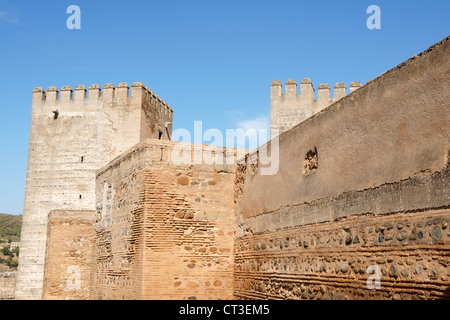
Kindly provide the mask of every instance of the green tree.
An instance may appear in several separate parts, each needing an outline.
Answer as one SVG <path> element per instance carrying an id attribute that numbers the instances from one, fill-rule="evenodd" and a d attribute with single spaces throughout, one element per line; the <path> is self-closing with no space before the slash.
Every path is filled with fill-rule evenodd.
<path id="1" fill-rule="evenodd" d="M 3 247 L 0 251 L 3 255 L 8 256 L 12 255 L 11 254 L 11 252 L 9 246 L 4 246 L 6 247 Z"/>
<path id="2" fill-rule="evenodd" d="M 8 266 L 9 267 L 15 269 L 18 267 L 18 261 L 14 260 L 10 257 L 6 262 Z"/>
<path id="3" fill-rule="evenodd" d="M 11 252 L 17 256 L 15 257 L 19 257 L 19 249 L 20 251 L 19 247 L 15 247 Z"/>

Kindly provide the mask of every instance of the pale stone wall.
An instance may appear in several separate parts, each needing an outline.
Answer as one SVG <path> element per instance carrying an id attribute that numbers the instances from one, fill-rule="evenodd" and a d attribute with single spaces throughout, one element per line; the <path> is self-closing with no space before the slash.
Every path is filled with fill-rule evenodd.
<path id="1" fill-rule="evenodd" d="M 312 117 L 279 136 L 280 169 L 277 175 L 264 176 L 248 164 L 238 167 L 236 194 L 237 214 L 235 249 L 236 255 L 235 289 L 237 298 L 304 299 L 433 299 L 448 298 L 450 283 L 450 235 L 448 227 L 450 220 L 450 128 L 450 92 L 447 87 L 450 82 L 450 41 L 449 37 L 363 86 Z M 381 290 L 369 290 L 366 282 L 369 276 L 367 269 L 371 264 L 381 269 Z"/>
<path id="2" fill-rule="evenodd" d="M 5 273 L 0 273 L 0 300 L 10 300 L 15 298 L 16 275 L 16 272 L 7 272 Z"/>
<path id="3" fill-rule="evenodd" d="M 277 135 L 276 132 L 280 134 L 290 129 L 344 97 L 347 93 L 345 83 L 336 83 L 334 87 L 334 98 L 330 98 L 330 86 L 327 84 L 320 84 L 318 88 L 318 99 L 315 99 L 315 90 L 310 78 L 303 78 L 300 83 L 300 93 L 298 93 L 297 82 L 293 79 L 289 79 L 285 85 L 285 92 L 283 94 L 281 82 L 278 80 L 273 81 L 271 85 L 271 137 L 273 138 Z M 362 86 L 360 82 L 356 81 L 351 83 L 350 88 L 350 94 Z"/>
<path id="4" fill-rule="evenodd" d="M 235 219 L 235 205 L 233 196 L 235 173 L 235 164 L 177 164 L 172 161 L 172 149 L 182 144 L 152 140 L 147 140 L 145 144 L 140 144 L 109 164 L 97 173 L 97 216 L 96 233 L 97 251 L 95 271 L 94 295 L 95 299 L 231 299 L 233 295 L 233 231 Z M 236 163 L 236 150 L 230 150 L 232 162 Z M 203 146 L 195 146 L 196 150 L 210 150 Z M 190 149 L 195 145 L 186 145 Z M 220 147 L 218 153 L 224 150 Z"/>
<path id="5" fill-rule="evenodd" d="M 42 299 L 42 290 L 47 230 L 47 216 L 51 210 L 95 210 L 95 171 L 114 158 L 146 138 L 154 138 L 169 139 L 171 126 L 160 135 L 159 128 L 172 119 L 172 109 L 141 83 L 135 83 L 131 88 L 131 97 L 127 83 L 122 83 L 115 87 L 111 84 L 106 84 L 101 92 L 99 85 L 90 85 L 89 90 L 89 97 L 84 86 L 78 86 L 73 90 L 67 86 L 58 91 L 57 87 L 49 87 L 46 92 L 41 88 L 36 88 L 33 92 L 33 96 L 28 165 L 26 183 L 24 211 L 16 295 L 17 299 Z"/>

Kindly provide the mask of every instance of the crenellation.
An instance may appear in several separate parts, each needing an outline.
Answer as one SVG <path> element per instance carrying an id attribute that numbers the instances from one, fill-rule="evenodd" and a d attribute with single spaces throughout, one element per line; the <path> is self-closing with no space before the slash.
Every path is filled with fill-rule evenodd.
<path id="1" fill-rule="evenodd" d="M 283 96 L 282 87 L 282 85 L 280 81 L 278 80 L 274 80 L 271 84 L 271 101 L 278 100 Z"/>
<path id="2" fill-rule="evenodd" d="M 346 88 L 345 83 L 337 83 L 334 88 L 334 98 L 330 98 L 330 88 L 328 84 L 321 84 L 318 89 L 318 97 L 316 101 L 315 96 L 315 89 L 310 78 L 303 78 L 300 83 L 300 94 L 297 90 L 297 82 L 293 79 L 286 80 L 285 89 L 285 94 L 283 94 L 281 81 L 277 80 L 272 81 L 271 86 L 271 131 L 274 135 L 278 129 L 279 134 L 288 130 L 329 106 L 346 95 Z M 360 82 L 352 82 L 351 91 L 352 92 L 361 86 Z"/>
<path id="3" fill-rule="evenodd" d="M 63 103 L 70 102 L 73 98 L 73 91 L 71 87 L 72 86 L 63 86 L 61 89 L 61 93 L 60 102 Z"/>
<path id="4" fill-rule="evenodd" d="M 352 93 L 361 87 L 361 83 L 358 81 L 353 81 L 355 82 L 351 82 L 350 87 L 350 93 Z"/>
<path id="5" fill-rule="evenodd" d="M 285 132 L 282 137 L 252 151 L 170 141 L 173 109 L 141 82 L 132 83 L 130 98 L 128 83 L 106 84 L 102 91 L 98 84 L 90 85 L 88 100 L 85 85 L 62 87 L 59 100 L 57 87 L 34 87 L 19 266 L 14 292 L 14 275 L 0 275 L 0 298 L 33 299 L 280 299 L 284 300 L 393 299 L 449 299 L 450 205 L 448 196 L 450 173 L 450 143 L 447 138 L 449 63 L 450 38 L 362 86 L 358 81 L 351 82 L 348 98 L 345 83 L 335 83 L 332 99 L 329 84 L 319 84 L 317 99 L 312 81 L 308 78 L 301 79 L 299 91 L 295 79 L 288 80 L 283 95 L 281 81 L 271 82 L 271 128 Z M 274 174 L 264 174 L 251 160 L 261 160 L 266 151 L 277 153 L 279 170 Z M 381 288 L 370 288 L 368 280 L 377 266 Z M 73 288 L 74 276 L 78 274 L 80 282 Z"/>
<path id="6" fill-rule="evenodd" d="M 50 102 L 57 101 L 59 98 L 59 92 L 57 87 L 53 86 L 49 87 L 45 93 L 45 100 L 47 103 Z"/>
<path id="7" fill-rule="evenodd" d="M 46 93 L 45 95 L 45 90 L 41 87 L 37 87 L 33 90 L 32 99 L 32 105 L 40 105 L 45 101 Z"/>
<path id="8" fill-rule="evenodd" d="M 168 121 L 169 106 L 141 83 L 137 83 L 132 86 L 133 97 L 129 98 L 129 85 L 124 82 L 116 86 L 112 84 L 105 84 L 102 92 L 98 84 L 89 85 L 89 97 L 85 85 L 77 85 L 73 90 L 71 86 L 65 86 L 59 89 L 53 86 L 45 90 L 39 87 L 33 89 L 33 98 L 27 178 L 25 193 L 23 228 L 23 236 L 17 286 L 18 298 L 41 298 L 43 284 L 47 229 L 47 215 L 52 210 L 95 210 L 95 171 L 115 157 L 147 138 L 165 140 L 170 140 L 172 125 L 164 126 Z M 155 108 L 148 112 L 148 102 L 144 101 L 143 91 L 151 93 L 164 110 L 160 111 Z"/>
<path id="9" fill-rule="evenodd" d="M 234 299 L 327 300 L 429 300 L 433 299 L 446 300 L 450 299 L 450 233 L 448 229 L 450 221 L 450 172 L 448 128 L 450 116 L 448 84 L 450 80 L 450 36 L 447 39 L 362 86 L 359 82 L 351 82 L 349 97 L 344 83 L 336 83 L 334 97 L 330 99 L 330 86 L 324 83 L 318 87 L 318 109 L 326 108 L 312 118 L 297 125 L 293 118 L 301 108 L 293 109 L 282 96 L 272 100 L 272 127 L 284 128 L 294 126 L 279 139 L 279 171 L 273 175 L 264 175 L 243 164 L 237 168 L 235 191 L 236 205 Z M 376 291 L 369 281 L 376 279 L 379 285 Z M 305 172 L 305 164 L 309 170 L 314 164 L 314 171 Z M 272 83 L 271 90 L 278 89 L 277 83 Z"/>
<path id="10" fill-rule="evenodd" d="M 113 84 L 109 83 L 108 83 L 103 86 L 102 100 L 105 102 L 112 102 L 114 98 L 114 96 L 115 88 Z"/>
<path id="11" fill-rule="evenodd" d="M 87 95 L 87 91 L 85 86 L 83 85 L 77 85 L 74 90 L 74 101 L 79 104 L 83 104 L 86 99 Z"/>
<path id="12" fill-rule="evenodd" d="M 300 106 L 310 111 L 311 113 L 314 102 L 314 98 L 315 92 L 312 82 L 309 78 L 305 78 L 301 80 L 300 87 Z"/>
<path id="13" fill-rule="evenodd" d="M 315 114 L 319 112 L 328 106 L 330 103 L 331 98 L 330 97 L 330 88 L 329 84 L 320 84 L 318 88 L 318 95 L 317 108 L 312 112 Z"/>
<path id="14" fill-rule="evenodd" d="M 131 87 L 131 93 L 128 83 L 120 83 L 116 86 L 110 83 L 104 84 L 103 89 L 97 84 L 91 84 L 87 90 L 85 85 L 77 85 L 73 90 L 71 86 L 63 86 L 60 90 L 55 86 L 50 86 L 46 91 L 41 87 L 34 88 L 33 93 L 33 103 L 38 105 L 43 104 L 50 106 L 54 106 L 63 103 L 76 102 L 76 105 L 83 105 L 87 101 L 89 106 L 94 106 L 98 104 L 100 99 L 104 102 L 112 102 L 129 103 L 129 98 L 136 103 L 140 103 L 144 101 L 148 101 L 151 107 L 158 109 L 163 114 L 169 116 L 173 111 L 170 105 L 155 94 L 141 82 L 135 82 Z"/>
<path id="15" fill-rule="evenodd" d="M 127 83 L 119 83 L 115 90 L 115 95 L 114 95 L 118 102 L 126 102 L 129 96 L 129 87 Z"/>
<path id="16" fill-rule="evenodd" d="M 141 82 L 134 82 L 131 87 L 131 99 L 137 101 L 146 101 L 147 99 L 147 95 L 144 84 Z"/>
<path id="17" fill-rule="evenodd" d="M 298 93 L 297 88 L 297 84 L 295 80 L 293 79 L 288 79 L 285 85 L 286 96 L 296 97 Z"/>
<path id="18" fill-rule="evenodd" d="M 334 102 L 339 100 L 345 96 L 346 94 L 346 88 L 345 83 L 339 82 L 341 83 L 336 83 L 334 87 Z"/>
<path id="19" fill-rule="evenodd" d="M 91 106 L 95 106 L 97 105 L 99 100 L 101 97 L 101 89 L 99 85 L 97 84 L 93 84 L 89 87 L 88 92 L 89 90 L 89 96 L 88 98 L 90 107 Z"/>

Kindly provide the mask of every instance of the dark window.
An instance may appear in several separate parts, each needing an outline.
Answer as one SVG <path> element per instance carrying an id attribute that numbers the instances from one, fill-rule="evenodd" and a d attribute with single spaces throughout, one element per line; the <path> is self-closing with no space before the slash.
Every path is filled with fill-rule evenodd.
<path id="1" fill-rule="evenodd" d="M 317 170 L 318 166 L 318 157 L 317 148 L 314 148 L 314 152 L 313 150 L 308 151 L 308 152 L 305 157 L 303 164 L 303 174 L 309 174 Z"/>

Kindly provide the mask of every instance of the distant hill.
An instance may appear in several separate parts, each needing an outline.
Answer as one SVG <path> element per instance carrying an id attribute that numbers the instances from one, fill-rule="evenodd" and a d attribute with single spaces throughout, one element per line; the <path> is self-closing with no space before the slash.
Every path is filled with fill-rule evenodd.
<path id="1" fill-rule="evenodd" d="M 17 270 L 19 250 L 19 248 L 15 248 L 15 249 L 11 251 L 8 244 L 10 242 L 20 242 L 20 237 L 22 222 L 22 215 L 16 215 L 4 214 L 0 213 L 0 273 L 4 272 L 8 272 Z"/>
<path id="2" fill-rule="evenodd" d="M 20 235 L 22 223 L 22 215 L 13 215 L 0 213 L 0 243 L 16 242 L 20 242 Z"/>

